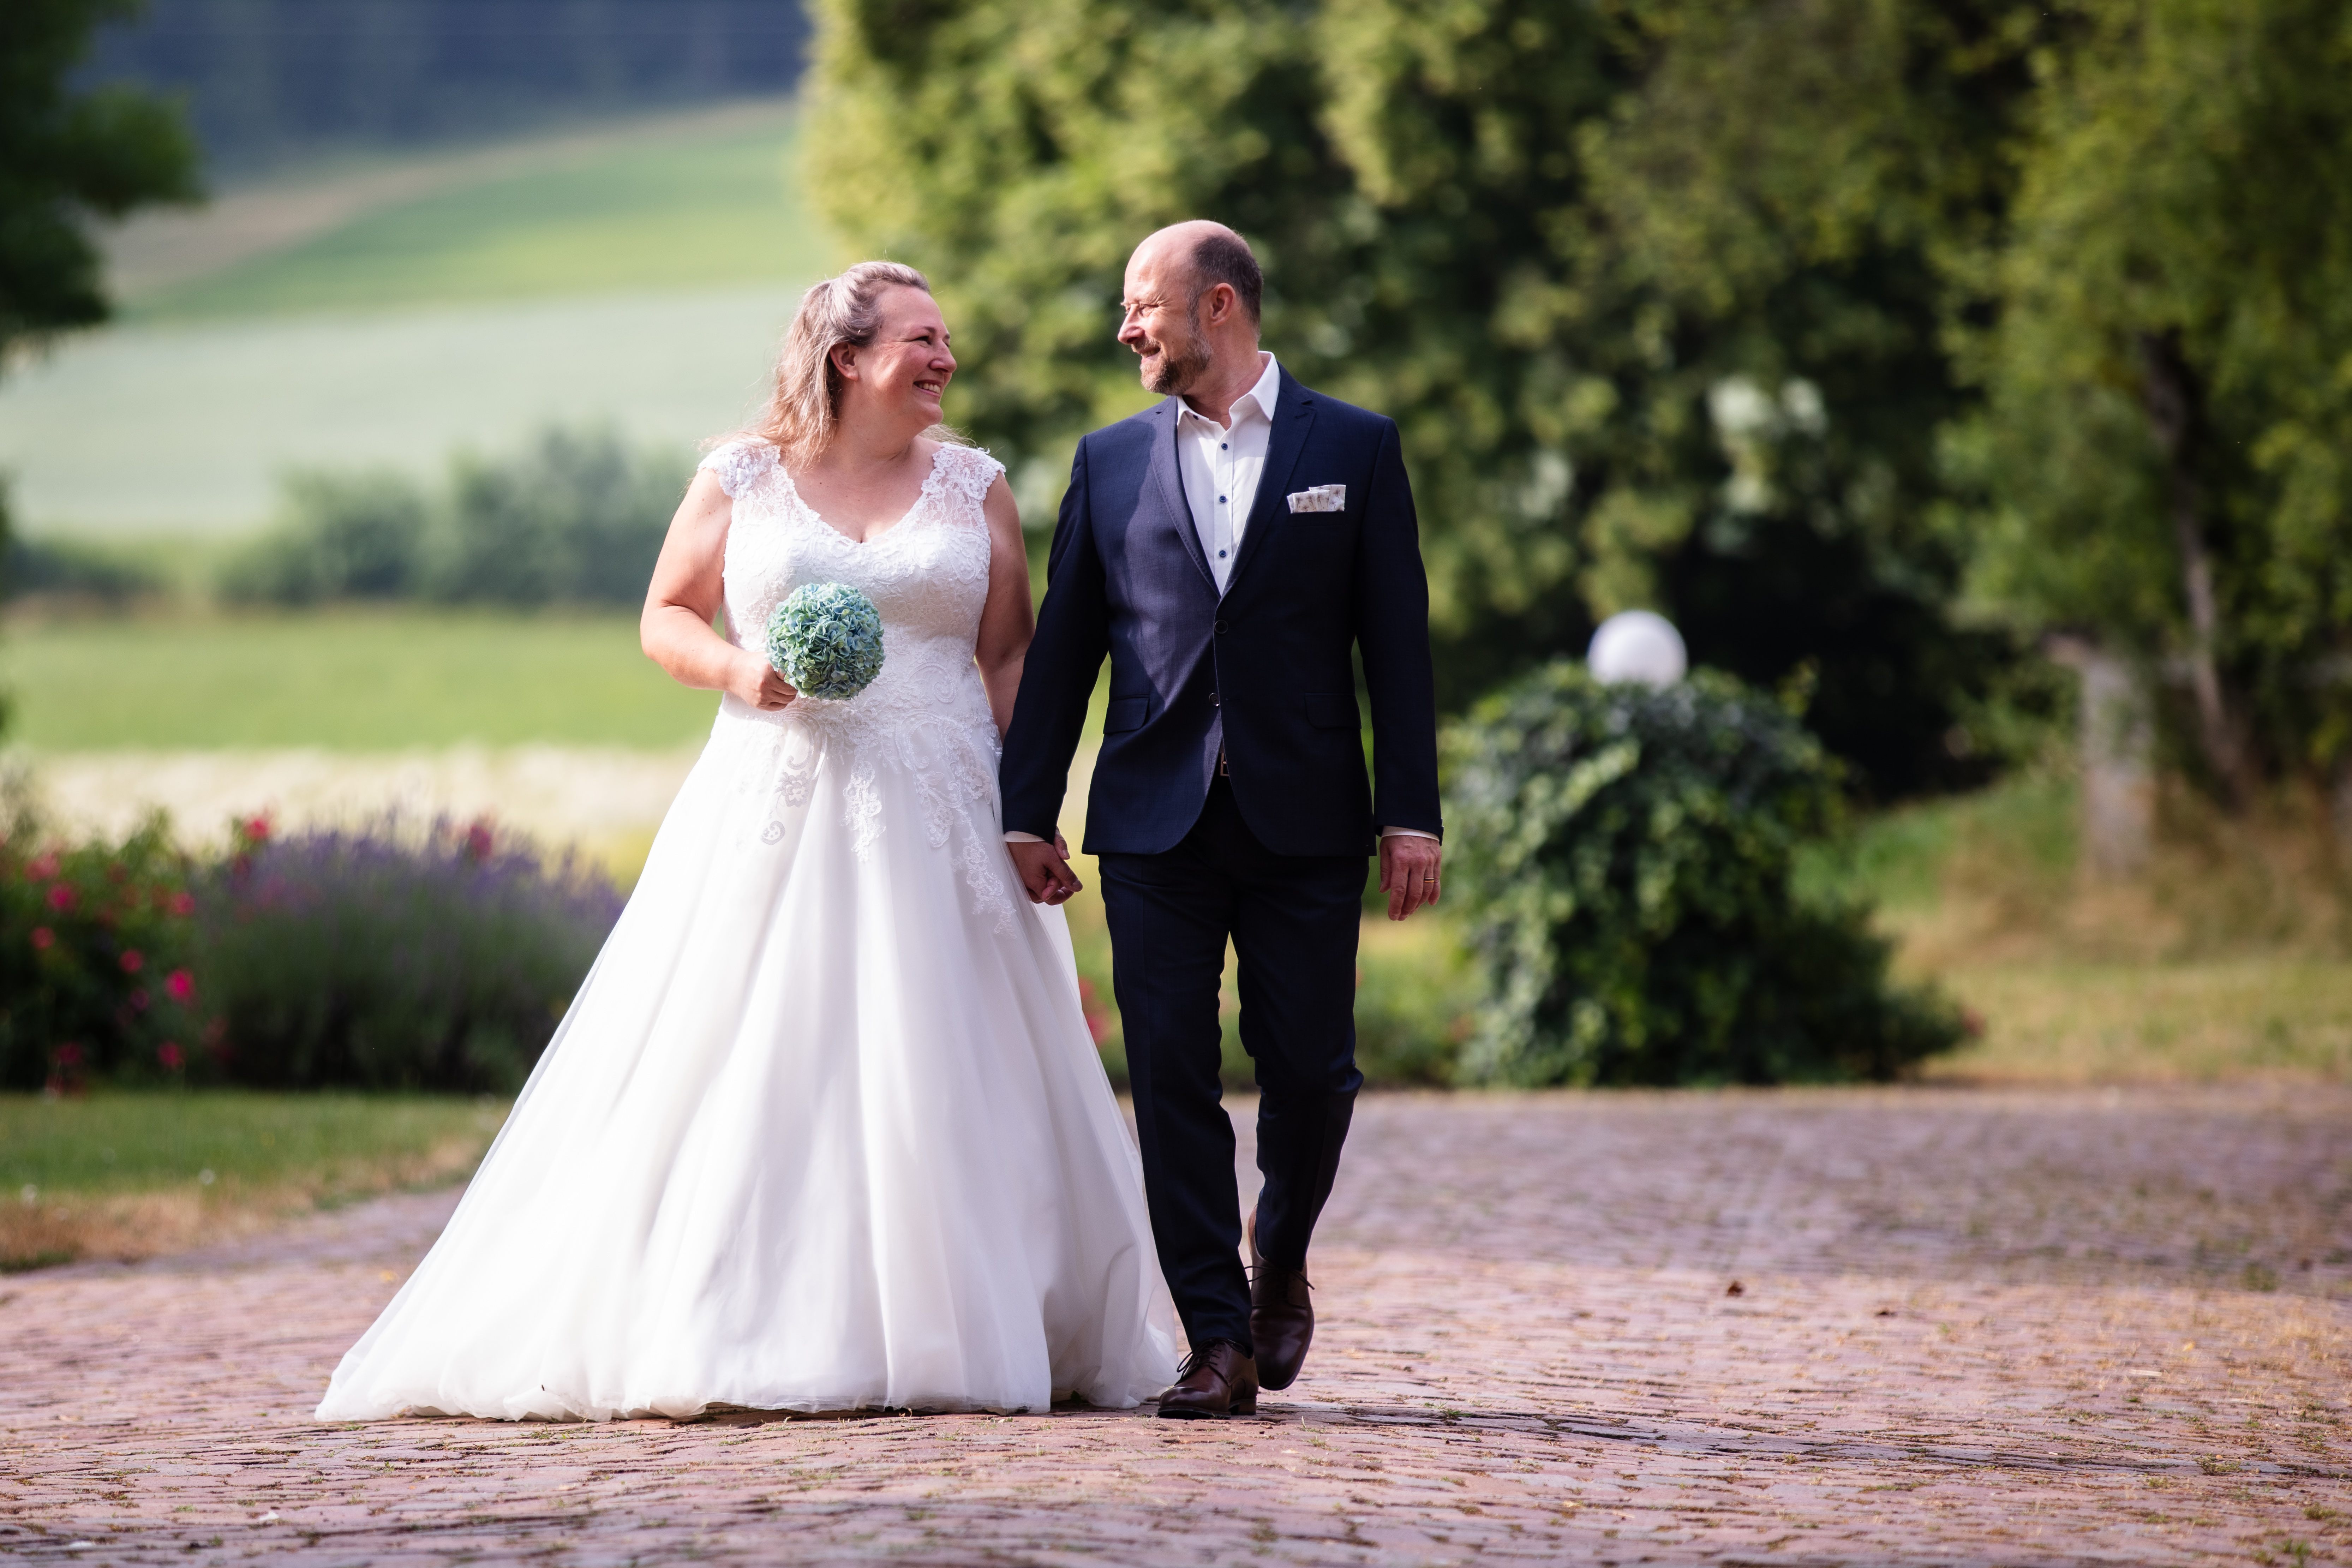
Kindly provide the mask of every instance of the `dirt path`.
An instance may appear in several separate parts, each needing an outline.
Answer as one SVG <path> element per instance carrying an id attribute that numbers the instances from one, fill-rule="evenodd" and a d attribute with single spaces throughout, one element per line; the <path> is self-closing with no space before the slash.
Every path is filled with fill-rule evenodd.
<path id="1" fill-rule="evenodd" d="M 321 1428 L 307 1417 L 329 1369 L 430 1239 L 451 1198 L 402 1198 L 315 1219 L 242 1247 L 132 1267 L 88 1267 L 0 1281 L 0 1554 L 72 1563 L 646 1562 L 1216 1563 L 2300 1563 L 2352 1560 L 2352 1094 L 2308 1091 L 2010 1093 L 1934 1091 L 1663 1097 L 1378 1098 L 1364 1104 L 1315 1267 L 1325 1325 L 1306 1379 L 1249 1422 L 1175 1426 L 1129 1414 L 557 1427 L 437 1421 Z"/>

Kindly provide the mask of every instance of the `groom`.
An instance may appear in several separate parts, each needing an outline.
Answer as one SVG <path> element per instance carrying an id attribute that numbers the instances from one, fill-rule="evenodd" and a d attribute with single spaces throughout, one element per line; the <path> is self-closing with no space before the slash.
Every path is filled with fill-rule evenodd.
<path id="1" fill-rule="evenodd" d="M 1412 498 L 1393 421 L 1307 390 L 1257 346 L 1263 277 L 1245 242 L 1222 225 L 1191 221 L 1152 234 L 1129 261 L 1119 340 L 1139 355 L 1143 384 L 1164 401 L 1081 440 L 1051 549 L 1047 587 L 1002 760 L 1003 825 L 1032 900 L 1059 904 L 1079 887 L 1053 841 L 1070 763 L 1104 655 L 1111 660 L 1108 706 L 1087 814 L 1086 851 L 1098 856 L 1151 1219 L 1160 1262 L 1193 1351 L 1158 1409 L 1163 1418 L 1252 1414 L 1259 1387 L 1284 1389 L 1298 1375 L 1314 1328 L 1305 1263 L 1312 1230 L 1332 1186 L 1357 1089 L 1352 1010 L 1366 856 L 1377 846 L 1391 919 L 1439 899 L 1440 829 L 1426 590 Z M 1240 1031 L 1260 1086 L 1256 1156 L 1263 1181 L 1247 1226 L 1236 1211 L 1232 1123 L 1220 1103 L 1219 985 L 1229 938 L 1239 958 Z M 1360 653 L 1375 763 L 1368 789 L 1352 655 Z"/>

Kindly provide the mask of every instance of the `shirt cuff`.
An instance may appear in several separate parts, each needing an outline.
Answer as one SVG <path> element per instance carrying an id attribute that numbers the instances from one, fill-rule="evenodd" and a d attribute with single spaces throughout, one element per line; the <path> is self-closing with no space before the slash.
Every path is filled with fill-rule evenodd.
<path id="1" fill-rule="evenodd" d="M 1008 830 L 1003 835 L 1005 843 L 1041 843 L 1046 841 L 1038 836 L 1025 832 Z"/>
<path id="2" fill-rule="evenodd" d="M 1402 827 L 1390 826 L 1381 829 L 1381 837 L 1384 838 L 1390 837 L 1406 837 L 1433 839 L 1436 839 L 1438 836 L 1425 831 Z"/>

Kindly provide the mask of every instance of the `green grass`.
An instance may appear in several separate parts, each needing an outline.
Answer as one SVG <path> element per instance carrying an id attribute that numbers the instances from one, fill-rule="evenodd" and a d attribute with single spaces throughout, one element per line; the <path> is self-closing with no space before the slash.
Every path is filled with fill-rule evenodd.
<path id="1" fill-rule="evenodd" d="M 0 645 L 0 663 L 17 704 L 11 739 L 40 751 L 311 747 L 373 752 L 457 745 L 536 742 L 662 747 L 688 743 L 708 730 L 718 697 L 679 687 L 638 651 L 635 616 L 624 613 L 520 615 L 404 610 L 326 612 L 270 616 L 81 618 L 14 626 Z"/>
<path id="2" fill-rule="evenodd" d="M 28 1207 L 70 1196 L 95 1197 L 175 1189 L 219 1188 L 223 1194 L 293 1186 L 334 1190 L 370 1187 L 383 1168 L 427 1160 L 455 1142 L 478 1153 L 504 1119 L 504 1102 L 446 1097 L 268 1094 L 247 1091 L 99 1092 L 83 1099 L 49 1100 L 37 1095 L 0 1094 L 0 1202 Z M 27 1186 L 36 1191 L 33 1205 L 22 1200 Z"/>
<path id="3" fill-rule="evenodd" d="M 132 321 L 149 321 L 325 310 L 380 310 L 406 306 L 599 292 L 694 289 L 744 283 L 801 281 L 828 270 L 832 242 L 803 202 L 795 172 L 795 116 L 782 106 L 757 123 L 682 132 L 650 125 L 643 135 L 578 148 L 558 142 L 500 173 L 466 181 L 355 217 L 308 241 L 145 296 L 129 312 Z"/>

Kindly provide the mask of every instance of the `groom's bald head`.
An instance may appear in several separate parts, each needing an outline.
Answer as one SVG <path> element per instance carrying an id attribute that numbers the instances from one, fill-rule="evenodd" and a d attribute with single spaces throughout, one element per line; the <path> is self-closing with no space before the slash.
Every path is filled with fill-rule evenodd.
<path id="1" fill-rule="evenodd" d="M 1171 283 L 1180 270 L 1189 283 L 1188 295 L 1195 302 L 1219 283 L 1229 287 L 1253 328 L 1260 321 L 1264 276 L 1248 245 L 1236 231 L 1212 220 L 1189 220 L 1156 230 L 1137 247 L 1129 269 L 1148 256 Z"/>
<path id="2" fill-rule="evenodd" d="M 1244 374 L 1255 381 L 1264 279 L 1254 256 L 1241 237 L 1221 224 L 1197 219 L 1161 228 L 1139 244 L 1127 265 L 1119 340 L 1139 354 L 1143 383 L 1156 393 L 1189 394 L 1206 381 L 1212 385 Z"/>

